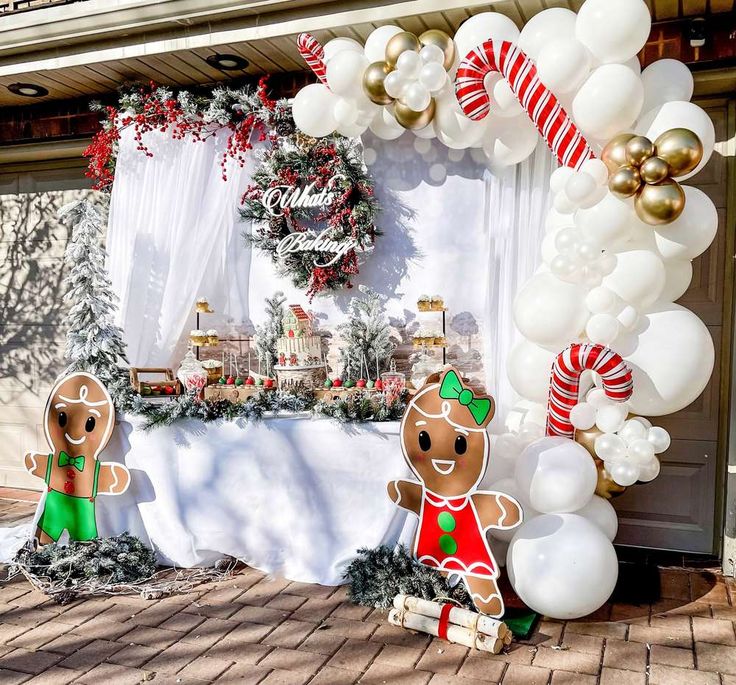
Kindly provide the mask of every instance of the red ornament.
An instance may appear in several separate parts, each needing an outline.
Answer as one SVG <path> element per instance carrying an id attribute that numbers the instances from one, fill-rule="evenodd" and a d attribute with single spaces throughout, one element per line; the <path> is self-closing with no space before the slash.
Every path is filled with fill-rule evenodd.
<path id="1" fill-rule="evenodd" d="M 381 391 L 385 388 L 381 379 L 377 379 L 375 383 L 375 388 L 376 390 Z"/>
<path id="2" fill-rule="evenodd" d="M 229 376 L 226 381 L 226 384 L 229 385 L 234 385 L 235 383 L 235 379 L 233 376 Z"/>
<path id="3" fill-rule="evenodd" d="M 264 387 L 268 388 L 272 388 L 274 385 L 274 380 L 271 378 L 266 378 L 264 381 Z"/>
<path id="4" fill-rule="evenodd" d="M 367 383 L 366 380 L 361 378 L 362 379 L 357 380 L 356 385 L 356 387 L 361 388 L 365 388 Z"/>
<path id="5" fill-rule="evenodd" d="M 164 387 L 164 391 L 166 395 L 174 395 L 175 393 L 175 387 L 170 385 L 168 385 Z"/>
<path id="6" fill-rule="evenodd" d="M 248 377 L 247 377 L 245 381 L 245 385 L 247 385 L 251 386 L 255 384 L 254 378 L 250 376 Z"/>
<path id="7" fill-rule="evenodd" d="M 337 378 L 333 380 L 333 387 L 342 387 L 343 383 L 341 379 L 339 378 Z"/>

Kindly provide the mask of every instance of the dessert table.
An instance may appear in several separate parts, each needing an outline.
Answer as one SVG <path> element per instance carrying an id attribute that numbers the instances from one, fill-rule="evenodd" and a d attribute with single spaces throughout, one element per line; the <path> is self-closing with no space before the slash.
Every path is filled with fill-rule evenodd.
<path id="1" fill-rule="evenodd" d="M 128 531 L 152 545 L 161 563 L 180 566 L 208 565 L 227 554 L 238 558 L 255 568 L 296 581 L 339 585 L 346 567 L 360 548 L 410 541 L 417 520 L 392 504 L 386 493 L 386 481 L 409 475 L 399 445 L 398 422 L 346 424 L 304 415 L 281 415 L 256 422 L 215 422 L 206 424 L 196 420 L 181 420 L 172 425 L 144 432 L 139 418 L 121 417 L 109 446 L 102 455 L 102 460 L 124 462 L 131 471 L 131 486 L 123 496 L 97 498 L 98 530 L 103 537 Z"/>

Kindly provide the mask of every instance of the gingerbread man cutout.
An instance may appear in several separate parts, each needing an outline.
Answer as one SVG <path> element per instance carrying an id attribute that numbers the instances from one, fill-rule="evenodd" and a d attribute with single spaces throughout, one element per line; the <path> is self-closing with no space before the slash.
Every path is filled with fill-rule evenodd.
<path id="1" fill-rule="evenodd" d="M 401 422 L 401 442 L 403 455 L 418 481 L 396 480 L 388 483 L 388 493 L 393 502 L 417 515 L 419 522 L 413 545 L 414 555 L 420 563 L 437 569 L 444 575 L 456 574 L 462 577 L 478 611 L 494 617 L 501 617 L 504 612 L 503 600 L 496 581 L 500 572 L 486 539 L 489 528 L 509 529 L 519 525 L 524 517 L 518 501 L 503 493 L 476 490 L 486 471 L 490 449 L 489 437 L 486 428 L 494 413 L 494 403 L 492 397 L 476 395 L 463 385 L 459 373 L 450 366 L 437 381 L 425 384 L 410 401 Z"/>
<path id="2" fill-rule="evenodd" d="M 31 452 L 25 455 L 25 466 L 30 473 L 44 479 L 48 490 L 35 536 L 41 544 L 57 541 L 65 529 L 71 540 L 88 540 L 98 537 L 95 510 L 95 499 L 98 494 L 118 495 L 126 491 L 130 481 L 130 473 L 124 465 L 98 461 L 98 456 L 109 442 L 115 424 L 115 410 L 109 393 L 99 379 L 89 373 L 77 372 L 62 378 L 52 389 L 45 408 L 44 419 L 46 439 L 51 447 L 51 454 Z"/>

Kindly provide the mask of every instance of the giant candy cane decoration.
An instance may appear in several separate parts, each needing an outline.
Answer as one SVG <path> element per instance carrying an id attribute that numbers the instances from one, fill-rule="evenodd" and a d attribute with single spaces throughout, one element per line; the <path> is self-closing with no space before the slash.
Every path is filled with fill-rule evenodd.
<path id="1" fill-rule="evenodd" d="M 455 83 L 456 96 L 463 111 L 470 119 L 477 120 L 484 118 L 490 110 L 490 97 L 483 85 L 484 77 L 491 72 L 500 72 L 508 82 L 513 92 L 543 137 L 561 165 L 578 169 L 586 161 L 595 157 L 587 142 L 553 94 L 538 79 L 536 65 L 514 44 L 507 41 L 496 42 L 488 40 L 467 54 L 458 67 Z"/>
<path id="2" fill-rule="evenodd" d="M 300 34 L 297 39 L 297 46 L 300 53 L 309 67 L 315 74 L 322 83 L 326 84 L 326 66 L 324 60 L 324 50 L 321 44 L 309 33 L 305 32 Z"/>
<path id="3" fill-rule="evenodd" d="M 548 404 L 546 435 L 551 436 L 559 436 L 574 438 L 575 430 L 570 421 L 570 412 L 579 400 L 579 388 L 580 376 L 584 370 L 591 370 L 600 375 L 606 395 L 611 399 L 618 401 L 627 401 L 631 395 L 633 388 L 632 371 L 620 355 L 601 345 L 589 343 L 573 343 L 557 356 L 552 368 Z"/>

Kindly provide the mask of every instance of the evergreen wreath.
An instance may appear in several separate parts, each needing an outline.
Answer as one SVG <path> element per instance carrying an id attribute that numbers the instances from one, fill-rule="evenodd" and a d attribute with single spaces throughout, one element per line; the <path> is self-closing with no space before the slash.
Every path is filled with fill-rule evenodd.
<path id="1" fill-rule="evenodd" d="M 351 286 L 351 277 L 359 273 L 357 249 L 350 249 L 333 264 L 325 267 L 334 257 L 334 253 L 319 251 L 299 251 L 279 255 L 276 250 L 280 240 L 295 232 L 321 232 L 321 228 L 314 230 L 314 224 L 326 225 L 323 235 L 330 240 L 341 242 L 353 238 L 359 250 L 369 250 L 380 233 L 375 224 L 379 206 L 374 194 L 373 183 L 363 163 L 361 149 L 356 141 L 341 137 L 315 139 L 296 133 L 288 136 L 269 135 L 270 145 L 263 154 L 259 166 L 253 175 L 253 182 L 244 193 L 240 212 L 242 219 L 254 221 L 254 233 L 244 236 L 248 243 L 268 254 L 281 275 L 289 278 L 296 287 L 305 289 L 310 300 L 319 293 Z M 332 203 L 322 206 L 318 211 L 309 206 L 284 207 L 281 215 L 273 216 L 263 204 L 262 199 L 267 190 L 279 186 L 291 186 L 301 189 L 313 183 L 315 193 L 329 186 L 337 195 Z"/>

